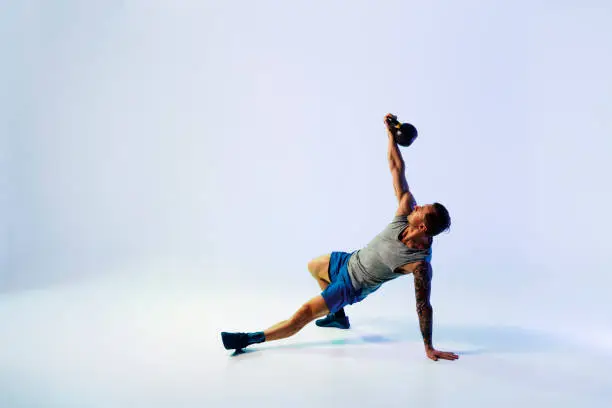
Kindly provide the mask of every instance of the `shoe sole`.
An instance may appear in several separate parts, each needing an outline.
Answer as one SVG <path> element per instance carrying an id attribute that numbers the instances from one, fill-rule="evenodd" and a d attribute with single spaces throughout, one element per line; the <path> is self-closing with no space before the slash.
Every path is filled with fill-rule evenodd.
<path id="1" fill-rule="evenodd" d="M 330 328 L 345 329 L 345 330 L 350 328 L 350 325 L 346 326 L 344 326 L 333 324 L 329 325 L 325 325 L 315 324 L 319 327 L 326 328 Z"/>

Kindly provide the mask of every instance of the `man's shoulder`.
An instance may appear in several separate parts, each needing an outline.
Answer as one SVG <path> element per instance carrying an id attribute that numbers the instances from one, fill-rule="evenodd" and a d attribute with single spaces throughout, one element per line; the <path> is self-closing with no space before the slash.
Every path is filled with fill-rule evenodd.
<path id="1" fill-rule="evenodd" d="M 398 207 L 396 211 L 396 216 L 401 215 L 407 217 L 413 210 L 416 205 L 416 201 L 414 197 L 411 192 L 407 191 L 400 198 L 398 203 Z"/>
<path id="2" fill-rule="evenodd" d="M 399 213 L 394 215 L 390 223 L 390 225 L 395 226 L 403 226 L 408 225 L 408 215 Z"/>

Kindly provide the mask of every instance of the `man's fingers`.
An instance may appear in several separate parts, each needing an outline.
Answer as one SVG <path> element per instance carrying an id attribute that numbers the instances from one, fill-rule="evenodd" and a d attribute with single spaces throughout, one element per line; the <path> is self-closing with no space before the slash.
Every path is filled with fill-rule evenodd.
<path id="1" fill-rule="evenodd" d="M 439 351 L 429 354 L 428 352 L 428 357 L 434 361 L 438 361 L 439 359 L 450 360 L 456 360 L 460 357 L 456 354 L 451 352 L 444 352 Z"/>

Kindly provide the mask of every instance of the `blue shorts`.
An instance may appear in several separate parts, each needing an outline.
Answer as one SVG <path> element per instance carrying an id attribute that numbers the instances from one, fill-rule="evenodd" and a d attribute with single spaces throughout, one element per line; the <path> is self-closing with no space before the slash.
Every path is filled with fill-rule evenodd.
<path id="1" fill-rule="evenodd" d="M 346 306 L 363 300 L 365 297 L 361 295 L 361 290 L 357 291 L 353 288 L 347 267 L 349 259 L 353 253 L 339 252 L 332 252 L 328 270 L 331 283 L 321 294 L 325 301 L 330 312 L 334 313 Z"/>

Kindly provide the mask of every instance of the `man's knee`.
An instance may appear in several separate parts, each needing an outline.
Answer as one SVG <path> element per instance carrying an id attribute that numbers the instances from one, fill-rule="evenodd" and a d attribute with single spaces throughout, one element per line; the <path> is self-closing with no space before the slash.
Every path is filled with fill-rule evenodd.
<path id="1" fill-rule="evenodd" d="M 299 329 L 303 327 L 310 322 L 316 317 L 312 307 L 308 303 L 301 306 L 292 317 L 290 320 L 291 324 L 294 328 Z"/>
<path id="2" fill-rule="evenodd" d="M 311 275 L 316 276 L 317 274 L 317 262 L 314 258 L 313 260 L 309 261 L 307 265 L 309 271 Z"/>
<path id="3" fill-rule="evenodd" d="M 308 262 L 308 269 L 312 276 L 316 278 L 320 278 L 327 274 L 325 273 L 321 273 L 327 271 L 329 267 L 330 258 L 330 254 L 328 254 L 315 258 Z"/>
<path id="4" fill-rule="evenodd" d="M 295 330 L 299 330 L 314 319 L 329 313 L 329 309 L 325 300 L 320 294 L 302 305 L 293 315 L 290 320 L 290 324 Z"/>
<path id="5" fill-rule="evenodd" d="M 293 318 L 294 322 L 301 325 L 304 325 L 311 321 L 314 317 L 314 313 L 312 307 L 307 303 L 303 305 L 302 305 L 294 315 Z"/>

